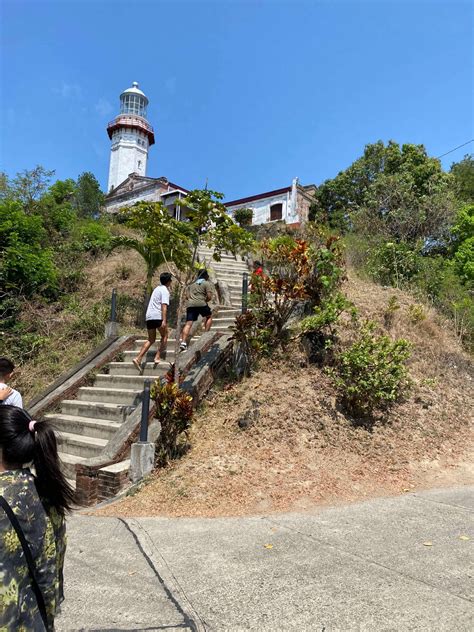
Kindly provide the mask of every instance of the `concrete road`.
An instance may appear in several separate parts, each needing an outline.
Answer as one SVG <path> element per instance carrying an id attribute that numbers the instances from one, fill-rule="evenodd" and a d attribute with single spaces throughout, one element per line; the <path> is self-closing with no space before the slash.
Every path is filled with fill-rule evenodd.
<path id="1" fill-rule="evenodd" d="M 56 625 L 59 631 L 165 630 L 172 631 L 349 631 L 433 631 L 472 632 L 474 628 L 473 585 L 474 568 L 473 545 L 474 488 L 465 487 L 404 495 L 345 506 L 326 508 L 310 513 L 222 519 L 167 519 L 155 518 L 123 519 L 74 516 L 69 522 L 69 546 L 66 565 L 66 600 Z"/>

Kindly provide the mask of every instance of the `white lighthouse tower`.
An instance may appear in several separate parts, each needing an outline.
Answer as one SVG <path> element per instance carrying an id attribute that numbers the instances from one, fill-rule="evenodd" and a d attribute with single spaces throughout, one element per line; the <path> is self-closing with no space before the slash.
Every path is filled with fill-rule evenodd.
<path id="1" fill-rule="evenodd" d="M 148 100 L 146 96 L 138 87 L 138 82 L 133 82 L 132 87 L 125 90 L 120 96 L 120 114 L 107 125 L 107 132 L 112 142 L 111 149 L 108 188 L 109 193 L 120 184 L 132 173 L 142 176 L 146 176 L 146 170 L 149 147 L 155 143 L 153 128 L 146 119 Z"/>

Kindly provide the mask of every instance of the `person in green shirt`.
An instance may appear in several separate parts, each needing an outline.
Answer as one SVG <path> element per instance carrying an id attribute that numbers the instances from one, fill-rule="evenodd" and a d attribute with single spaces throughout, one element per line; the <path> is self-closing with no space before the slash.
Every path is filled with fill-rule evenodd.
<path id="1" fill-rule="evenodd" d="M 199 273 L 195 282 L 189 286 L 187 294 L 186 315 L 186 322 L 181 333 L 180 351 L 187 351 L 187 344 L 191 331 L 194 322 L 198 320 L 199 316 L 202 316 L 204 320 L 204 328 L 206 332 L 210 330 L 212 323 L 212 312 L 208 304 L 211 300 L 214 292 L 214 287 L 209 280 L 209 275 L 206 269 L 202 269 Z"/>
<path id="2" fill-rule="evenodd" d="M 61 469 L 57 448 L 55 433 L 47 421 L 36 421 L 23 409 L 10 405 L 0 405 L 0 631 L 5 632 L 50 632 L 54 630 L 54 619 L 63 597 L 63 568 L 66 545 L 65 514 L 72 509 L 74 492 L 68 483 Z M 31 554 L 34 575 L 36 579 L 36 592 L 18 530 L 22 533 Z M 35 476 L 27 466 L 31 462 L 34 466 Z"/>

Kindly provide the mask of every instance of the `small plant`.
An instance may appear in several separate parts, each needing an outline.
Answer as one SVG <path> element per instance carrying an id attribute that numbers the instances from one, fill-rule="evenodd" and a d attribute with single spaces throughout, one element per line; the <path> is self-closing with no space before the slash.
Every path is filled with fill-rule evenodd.
<path id="1" fill-rule="evenodd" d="M 240 208 L 235 211 L 234 216 L 235 221 L 242 227 L 246 226 L 250 226 L 252 224 L 253 216 L 253 210 L 249 208 Z"/>
<path id="2" fill-rule="evenodd" d="M 426 319 L 426 313 L 423 306 L 418 304 L 413 304 L 409 306 L 409 318 L 412 324 L 418 324 Z"/>
<path id="3" fill-rule="evenodd" d="M 384 313 L 384 323 L 386 328 L 389 329 L 393 326 L 394 318 L 396 313 L 401 307 L 396 296 L 394 295 L 389 298 L 387 307 Z"/>
<path id="4" fill-rule="evenodd" d="M 314 308 L 314 314 L 303 319 L 300 323 L 302 343 L 305 350 L 310 361 L 320 364 L 329 360 L 334 348 L 337 338 L 337 331 L 336 327 L 342 314 L 346 311 L 349 312 L 354 321 L 357 317 L 357 311 L 353 303 L 346 298 L 341 292 L 337 293 L 323 300 L 321 304 Z"/>
<path id="5" fill-rule="evenodd" d="M 118 278 L 122 280 L 128 280 L 131 274 L 132 270 L 131 268 L 124 263 L 122 263 L 117 267 Z"/>
<path id="6" fill-rule="evenodd" d="M 161 423 L 161 432 L 158 440 L 155 460 L 157 465 L 163 467 L 171 460 L 179 457 L 186 451 L 188 434 L 194 413 L 192 397 L 173 382 L 161 383 L 157 381 L 152 387 L 151 396 L 156 404 L 155 418 Z"/>
<path id="7" fill-rule="evenodd" d="M 376 410 L 384 410 L 399 399 L 403 391 L 409 384 L 407 373 L 406 363 L 410 355 L 410 343 L 403 339 L 392 341 L 388 336 L 376 334 L 376 324 L 372 322 L 366 322 L 361 327 L 358 338 L 347 350 L 339 354 L 336 359 L 336 368 L 327 369 L 339 394 L 341 403 L 344 409 L 356 418 L 363 419 L 370 418 Z"/>

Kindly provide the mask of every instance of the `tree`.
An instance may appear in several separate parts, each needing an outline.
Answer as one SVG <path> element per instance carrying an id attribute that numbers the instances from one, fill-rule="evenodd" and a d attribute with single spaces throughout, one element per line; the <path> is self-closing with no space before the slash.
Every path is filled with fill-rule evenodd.
<path id="1" fill-rule="evenodd" d="M 438 194 L 444 195 L 452 188 L 453 176 L 443 173 L 439 160 L 429 157 L 423 145 L 405 144 L 401 146 L 392 140 L 385 146 L 382 141 L 365 146 L 363 156 L 358 159 L 347 169 L 341 172 L 334 178 L 323 183 L 316 192 L 315 199 L 310 212 L 310 219 L 327 223 L 332 227 L 344 231 L 352 227 L 354 217 L 369 206 L 372 211 L 372 218 L 375 214 L 382 222 L 387 216 L 387 208 L 393 212 L 396 204 L 403 204 L 397 208 L 408 216 L 414 205 L 417 210 L 418 219 L 431 209 L 426 199 Z M 440 212 L 438 199 L 436 213 Z M 448 216 L 453 211 L 449 207 Z"/>
<path id="2" fill-rule="evenodd" d="M 471 154 L 465 156 L 460 162 L 452 164 L 450 171 L 456 180 L 454 186 L 457 197 L 462 201 L 468 203 L 474 203 L 474 156 Z"/>
<path id="3" fill-rule="evenodd" d="M 79 177 L 77 181 L 77 186 L 74 198 L 74 206 L 76 207 L 78 215 L 84 217 L 91 217 L 96 218 L 99 214 L 104 201 L 104 195 L 101 190 L 99 183 L 95 177 L 91 172 L 84 172 Z"/>
<path id="4" fill-rule="evenodd" d="M 40 165 L 31 170 L 25 170 L 17 174 L 15 178 L 11 181 L 10 186 L 11 198 L 21 202 L 27 213 L 31 213 L 35 211 L 38 202 L 41 197 L 47 190 L 50 181 L 55 172 L 54 170 L 47 170 Z"/>
<path id="5" fill-rule="evenodd" d="M 184 267 L 188 262 L 190 249 L 188 241 L 191 237 L 192 229 L 186 225 L 170 217 L 168 211 L 161 202 L 139 202 L 133 206 L 121 210 L 121 215 L 127 226 L 138 231 L 142 236 L 136 237 L 125 235 L 120 235 L 112 239 L 112 248 L 124 247 L 135 250 L 144 260 L 146 267 L 146 296 L 151 296 L 153 277 L 159 266 L 167 261 L 171 261 L 179 268 Z"/>

